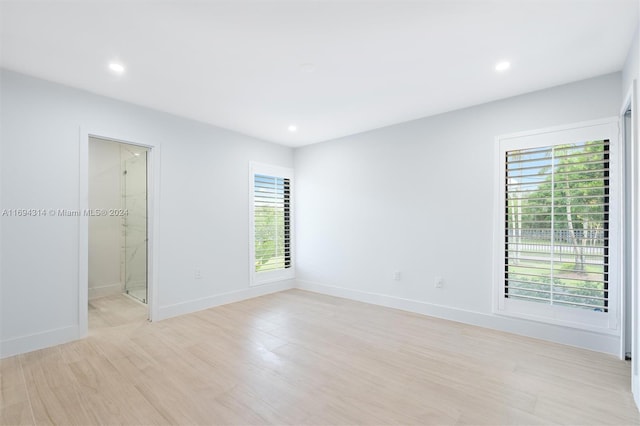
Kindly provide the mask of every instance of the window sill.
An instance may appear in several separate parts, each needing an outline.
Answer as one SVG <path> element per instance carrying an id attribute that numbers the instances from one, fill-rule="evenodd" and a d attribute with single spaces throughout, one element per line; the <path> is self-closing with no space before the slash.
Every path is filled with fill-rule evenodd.
<path id="1" fill-rule="evenodd" d="M 295 270 L 292 269 L 263 272 L 253 272 L 251 277 L 250 286 L 258 286 L 286 280 L 295 279 Z"/>
<path id="2" fill-rule="evenodd" d="M 620 329 L 611 312 L 598 312 L 558 306 L 542 305 L 538 306 L 530 302 L 504 299 L 503 307 L 494 308 L 493 312 L 495 315 L 513 318 L 581 330 L 602 334 L 620 336 Z"/>

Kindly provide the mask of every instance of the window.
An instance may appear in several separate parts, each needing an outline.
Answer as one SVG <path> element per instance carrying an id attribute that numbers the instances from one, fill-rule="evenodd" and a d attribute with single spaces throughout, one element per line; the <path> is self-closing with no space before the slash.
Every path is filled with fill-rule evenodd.
<path id="1" fill-rule="evenodd" d="M 279 167 L 252 163 L 250 167 L 251 202 L 250 207 L 251 229 L 250 245 L 251 249 L 251 284 L 253 285 L 293 278 L 294 274 L 292 252 L 292 217 L 291 200 L 292 178 L 292 170 Z"/>
<path id="2" fill-rule="evenodd" d="M 617 241 L 617 187 L 620 181 L 617 177 L 616 145 L 617 123 L 609 121 L 548 130 L 498 138 L 500 163 L 499 224 L 498 238 L 496 242 L 497 307 L 499 313 L 526 317 L 585 328 L 617 329 Z"/>

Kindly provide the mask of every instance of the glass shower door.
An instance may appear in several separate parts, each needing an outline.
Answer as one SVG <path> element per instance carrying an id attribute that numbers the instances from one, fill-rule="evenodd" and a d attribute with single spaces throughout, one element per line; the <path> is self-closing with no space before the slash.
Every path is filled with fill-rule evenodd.
<path id="1" fill-rule="evenodd" d="M 124 159 L 123 199 L 124 217 L 124 272 L 125 292 L 143 303 L 147 303 L 147 189 L 147 151 L 143 149 L 136 149 L 129 157 Z"/>

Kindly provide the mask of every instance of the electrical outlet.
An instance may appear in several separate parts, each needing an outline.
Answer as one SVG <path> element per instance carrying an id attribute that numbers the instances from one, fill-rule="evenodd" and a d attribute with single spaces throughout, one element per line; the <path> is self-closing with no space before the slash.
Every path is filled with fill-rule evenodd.
<path id="1" fill-rule="evenodd" d="M 195 280 L 196 279 L 201 279 L 202 277 L 202 271 L 200 269 L 196 269 L 194 273 Z"/>
<path id="2" fill-rule="evenodd" d="M 402 280 L 401 279 L 401 272 L 399 271 L 395 271 L 393 274 L 393 280 L 398 281 Z"/>
<path id="3" fill-rule="evenodd" d="M 436 277 L 434 281 L 435 287 L 438 288 L 442 288 L 444 284 L 444 281 L 442 277 Z"/>

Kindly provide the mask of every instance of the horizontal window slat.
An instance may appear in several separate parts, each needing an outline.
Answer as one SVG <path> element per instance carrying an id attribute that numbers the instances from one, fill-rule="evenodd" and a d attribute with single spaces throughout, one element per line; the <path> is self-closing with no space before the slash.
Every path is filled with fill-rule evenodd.
<path id="1" fill-rule="evenodd" d="M 522 194 L 540 192 L 536 189 L 533 190 L 509 191 L 510 196 L 508 200 L 518 200 L 530 202 L 532 201 L 547 200 L 551 199 L 548 196 L 536 198 L 519 197 L 518 194 Z M 591 199 L 603 199 L 609 196 L 606 194 L 592 194 L 588 195 L 583 195 L 579 196 L 573 195 L 560 198 L 567 198 L 572 199 L 576 198 Z M 608 202 L 604 201 L 598 204 L 604 205 L 608 204 Z M 543 205 L 548 205 L 546 204 L 540 203 Z M 559 191 L 554 191 L 554 193 Z"/>
<path id="2" fill-rule="evenodd" d="M 531 296 L 522 295 L 514 294 L 508 294 L 508 298 L 518 299 L 533 300 L 537 300 L 543 302 L 548 302 L 551 301 L 547 298 L 543 298 Z"/>
<path id="3" fill-rule="evenodd" d="M 508 169 L 505 175 L 507 185 L 512 186 L 534 183 L 536 184 L 545 183 L 551 184 L 553 175 L 557 178 L 553 180 L 557 183 L 573 183 L 588 180 L 605 180 L 610 169 L 606 166 L 586 170 L 578 172 L 566 171 L 553 173 L 552 171 L 547 172 L 527 173 L 522 172 L 527 171 L 541 170 L 539 166 L 532 166 L 531 168 L 513 169 Z M 567 176 L 576 176 L 576 178 L 568 179 Z"/>
<path id="4" fill-rule="evenodd" d="M 607 246 L 587 245 L 583 245 L 563 244 L 557 243 L 553 245 L 549 243 L 537 242 L 536 243 L 532 242 L 525 243 L 517 242 L 510 242 L 506 243 L 509 245 L 508 249 L 519 250 L 519 248 L 524 246 L 529 247 L 552 247 L 559 250 L 571 249 L 586 250 L 604 250 Z"/>
<path id="5" fill-rule="evenodd" d="M 555 296 L 562 297 L 567 297 L 584 298 L 592 300 L 604 301 L 608 301 L 610 298 L 603 296 L 590 296 L 579 294 L 572 293 L 568 293 L 554 292 L 550 290 L 534 289 L 517 287 L 515 286 L 506 286 L 510 290 L 515 290 L 531 292 L 538 293 L 543 293 Z M 600 292 L 604 294 L 606 292 L 601 290 Z"/>
<path id="6" fill-rule="evenodd" d="M 553 300 L 552 304 L 563 305 L 568 305 L 587 308 L 592 309 L 606 309 L 606 306 L 593 304 L 576 303 L 567 301 L 557 300 Z M 515 299 L 532 300 L 539 301 L 550 302 L 550 299 L 529 296 L 512 294 L 509 294 L 508 297 Z"/>
<path id="7" fill-rule="evenodd" d="M 507 152 L 507 157 L 512 157 L 513 159 L 508 161 L 512 163 L 530 161 L 535 161 L 539 162 L 542 158 L 551 158 L 551 155 L 554 150 L 566 150 L 567 148 L 555 146 L 551 146 L 547 147 L 533 148 L 528 149 L 512 150 Z M 602 148 L 602 151 L 593 152 L 593 154 L 597 154 L 606 153 L 610 143 L 607 139 L 600 141 L 590 141 L 589 143 L 573 145 L 571 149 L 577 150 L 578 149 L 583 149 L 586 147 L 593 147 Z M 519 159 L 515 159 L 517 157 L 533 157 L 531 158 Z M 556 155 L 556 158 L 564 156 L 561 155 Z M 582 155 L 590 155 L 583 152 Z M 548 154 L 548 157 L 544 156 Z"/>
<path id="8" fill-rule="evenodd" d="M 522 266 L 524 261 L 528 263 L 535 260 L 545 261 L 550 264 L 551 264 L 552 259 L 554 263 L 570 263 L 574 261 L 575 257 L 575 253 L 564 253 L 553 256 L 546 255 L 543 253 L 529 252 L 524 256 L 516 257 L 512 255 L 506 259 L 510 262 L 520 262 L 516 264 L 505 264 L 505 266 Z M 608 262 L 605 262 L 605 256 L 584 254 L 585 259 L 584 261 L 584 265 L 602 267 L 609 266 Z"/>
<path id="9" fill-rule="evenodd" d="M 588 292 L 599 293 L 608 293 L 608 288 L 605 288 L 604 283 L 602 288 L 590 288 L 571 286 L 564 285 L 558 284 L 554 284 L 554 288 L 572 289 L 577 290 Z"/>
<path id="10" fill-rule="evenodd" d="M 511 251 L 516 251 L 520 253 L 524 253 L 528 252 L 535 253 L 539 253 L 543 252 L 552 253 L 554 249 L 560 253 L 564 253 L 568 251 L 582 250 L 586 254 L 597 256 L 602 255 L 604 250 L 608 247 L 581 245 L 568 245 L 556 244 L 554 245 L 550 243 L 546 244 L 539 243 L 535 244 L 527 244 L 510 241 L 505 242 L 505 248 Z"/>
<path id="11" fill-rule="evenodd" d="M 569 288 L 584 292 L 595 293 L 595 296 L 591 296 L 579 293 L 565 293 L 554 290 L 561 287 L 556 285 L 552 286 L 539 283 L 534 283 L 523 281 L 510 281 L 508 285 L 505 286 L 508 292 L 515 290 L 531 292 L 535 292 L 573 297 L 583 297 L 598 300 L 609 300 L 607 296 L 609 290 L 603 289 L 594 289 L 575 287 L 563 287 L 561 288 Z"/>
<path id="12" fill-rule="evenodd" d="M 529 226 L 531 227 L 526 227 L 520 226 L 520 221 L 505 220 L 505 224 L 510 225 L 511 227 L 504 229 L 510 231 L 521 231 L 525 235 L 524 233 L 528 232 L 532 235 L 537 232 L 541 234 L 544 233 L 551 233 L 552 231 L 558 235 L 565 232 L 569 232 L 571 230 L 564 228 L 557 229 L 559 228 L 552 229 L 544 226 L 549 225 L 548 221 L 539 220 L 536 222 L 543 222 L 546 224 L 538 227 Z M 604 228 L 590 228 L 584 231 L 586 232 L 588 231 L 599 232 L 604 231 Z"/>
<path id="13" fill-rule="evenodd" d="M 544 256 L 539 256 L 541 252 L 533 252 L 529 253 L 521 252 L 504 258 L 508 261 L 518 262 L 519 266 L 524 262 L 528 263 L 537 262 L 543 262 L 550 263 L 551 258 L 548 254 Z M 600 254 L 596 255 L 585 253 L 585 265 L 598 266 L 608 266 L 608 262 L 604 262 L 604 256 Z M 570 262 L 572 258 L 569 257 L 566 253 L 562 253 L 562 262 Z M 561 262 L 560 257 L 555 257 L 552 259 L 556 262 Z M 526 257 L 530 254 L 534 256 Z"/>
<path id="14" fill-rule="evenodd" d="M 577 152 L 573 154 L 556 153 L 552 155 L 550 150 L 548 155 L 540 155 L 518 160 L 518 155 L 513 155 L 509 152 L 506 157 L 506 164 L 516 167 L 521 166 L 524 168 L 531 167 L 529 164 L 533 164 L 539 168 L 552 165 L 556 167 L 560 167 L 568 165 L 573 165 L 579 162 L 580 165 L 588 164 L 591 162 L 596 162 L 608 163 L 608 152 L 604 151 L 597 151 L 588 153 L 582 152 Z M 574 163 L 567 163 L 566 160 L 574 160 Z"/>
<path id="15" fill-rule="evenodd" d="M 559 271 L 556 275 L 555 273 L 553 277 L 567 281 L 572 281 L 590 283 L 600 283 L 607 282 L 600 279 L 574 278 L 560 274 L 563 271 Z M 520 272 L 505 272 L 508 273 L 510 278 L 513 277 L 524 277 L 551 278 L 551 274 L 540 274 Z M 602 273 L 595 273 L 592 275 L 605 275 Z"/>
<path id="16" fill-rule="evenodd" d="M 595 309 L 601 309 L 603 310 L 607 308 L 607 306 L 603 304 L 603 305 L 592 304 L 580 303 L 554 299 L 553 304 L 560 305 L 564 305 L 575 306 L 584 308 Z"/>

